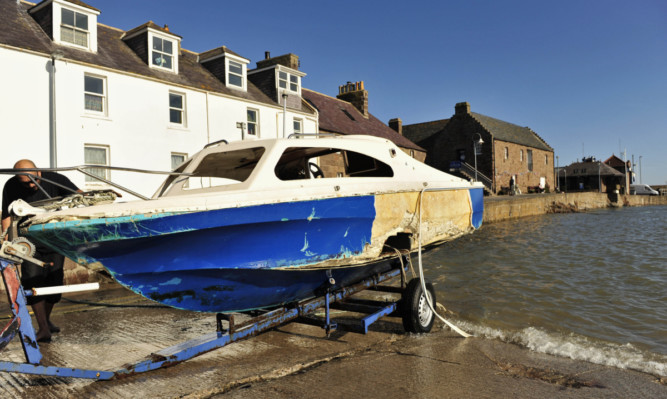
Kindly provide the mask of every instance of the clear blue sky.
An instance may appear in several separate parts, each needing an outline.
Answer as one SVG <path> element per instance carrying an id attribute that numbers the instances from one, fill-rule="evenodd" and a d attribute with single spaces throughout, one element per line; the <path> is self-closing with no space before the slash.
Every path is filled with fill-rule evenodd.
<path id="1" fill-rule="evenodd" d="M 385 123 L 398 116 L 407 124 L 450 118 L 456 102 L 470 101 L 472 111 L 533 129 L 554 148 L 561 166 L 590 155 L 603 160 L 626 149 L 628 160 L 634 153 L 639 181 L 639 156 L 642 156 L 642 183 L 667 185 L 667 0 L 581 0 L 545 1 L 526 0 L 448 1 L 277 1 L 153 0 L 87 0 L 89 4 L 101 10 L 99 22 L 127 31 L 150 20 L 160 25 L 168 24 L 172 32 L 183 37 L 182 46 L 197 53 L 223 45 L 251 60 L 251 69 L 267 50 L 274 56 L 290 53 L 300 56 L 304 87 L 335 97 L 339 84 L 363 80 L 369 93 L 369 111 Z"/>

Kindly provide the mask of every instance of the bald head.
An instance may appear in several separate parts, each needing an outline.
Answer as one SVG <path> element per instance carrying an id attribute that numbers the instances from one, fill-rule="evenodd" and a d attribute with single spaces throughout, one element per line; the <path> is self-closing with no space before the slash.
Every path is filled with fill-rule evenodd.
<path id="1" fill-rule="evenodd" d="M 24 172 L 25 174 L 21 174 L 15 175 L 24 186 L 33 190 L 37 190 L 38 188 L 29 176 L 25 175 L 28 174 L 35 176 L 37 181 L 41 176 L 41 172 L 37 171 L 30 171 L 28 172 Z M 32 169 L 37 168 L 33 161 L 27 159 L 23 159 L 16 162 L 13 169 Z"/>
<path id="2" fill-rule="evenodd" d="M 14 166 L 14 169 L 27 169 L 36 168 L 36 166 L 33 161 L 27 159 L 24 159 L 17 161 Z"/>

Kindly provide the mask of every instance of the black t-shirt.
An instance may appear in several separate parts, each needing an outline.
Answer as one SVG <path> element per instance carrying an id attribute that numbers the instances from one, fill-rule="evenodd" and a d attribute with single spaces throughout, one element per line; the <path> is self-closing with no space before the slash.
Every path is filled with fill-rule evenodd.
<path id="1" fill-rule="evenodd" d="M 5 184 L 2 194 L 2 219 L 10 216 L 8 209 L 10 204 L 17 199 L 21 199 L 29 203 L 42 200 L 49 198 L 39 188 L 32 189 L 23 185 L 20 181 L 17 176 L 12 176 Z M 72 192 L 56 185 L 48 182 L 44 180 L 44 178 L 70 188 L 75 191 L 79 189 L 66 176 L 52 172 L 41 172 L 42 178 L 39 182 L 41 187 L 52 197 L 67 196 L 72 194 Z"/>

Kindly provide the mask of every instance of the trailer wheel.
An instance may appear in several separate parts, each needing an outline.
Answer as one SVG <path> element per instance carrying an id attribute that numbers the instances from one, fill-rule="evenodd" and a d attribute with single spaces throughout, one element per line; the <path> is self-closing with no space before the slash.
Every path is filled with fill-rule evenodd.
<path id="1" fill-rule="evenodd" d="M 426 333 L 430 332 L 434 323 L 435 317 L 434 313 L 429 307 L 426 297 L 422 289 L 420 279 L 414 278 L 408 284 L 402 296 L 402 315 L 403 325 L 406 332 L 419 333 Z M 435 292 L 432 284 L 428 280 L 425 284 L 431 302 L 435 307 L 436 299 Z"/>

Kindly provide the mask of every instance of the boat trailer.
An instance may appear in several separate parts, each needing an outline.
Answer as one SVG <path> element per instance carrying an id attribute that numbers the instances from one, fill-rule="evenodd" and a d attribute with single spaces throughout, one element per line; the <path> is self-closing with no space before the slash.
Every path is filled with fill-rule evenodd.
<path id="1" fill-rule="evenodd" d="M 28 259 L 6 241 L 0 253 L 0 269 L 7 293 L 12 314 L 11 320 L 0 333 L 0 351 L 18 334 L 27 362 L 0 361 L 0 371 L 48 376 L 69 377 L 100 380 L 118 379 L 136 374 L 171 366 L 234 342 L 248 338 L 292 321 L 322 326 L 328 336 L 332 331 L 338 329 L 366 334 L 371 324 L 383 317 L 393 314 L 402 316 L 404 328 L 409 332 L 429 332 L 434 322 L 434 314 L 426 304 L 427 301 L 418 278 L 413 279 L 407 284 L 408 254 L 385 261 L 391 264 L 389 271 L 372 276 L 353 285 L 337 289 L 327 289 L 323 295 L 268 311 L 245 312 L 252 318 L 239 323 L 235 320 L 236 314 L 216 314 L 216 331 L 153 353 L 137 363 L 122 366 L 114 371 L 42 365 L 42 357 L 28 309 L 26 297 L 32 295 L 43 295 L 96 289 L 100 287 L 94 283 L 25 290 L 21 284 L 18 269 L 19 258 Z M 368 289 L 381 292 L 402 294 L 400 300 L 373 300 L 354 298 L 350 296 Z M 331 316 L 331 309 L 349 311 L 366 315 L 360 318 L 335 320 Z M 401 279 L 400 287 L 382 284 L 400 275 Z M 431 284 L 426 283 L 426 289 L 431 301 L 435 304 L 435 293 Z M 324 307 L 324 318 L 314 316 L 315 312 Z M 328 286 L 333 287 L 335 281 L 329 276 Z M 222 327 L 225 320 L 227 328 Z"/>

